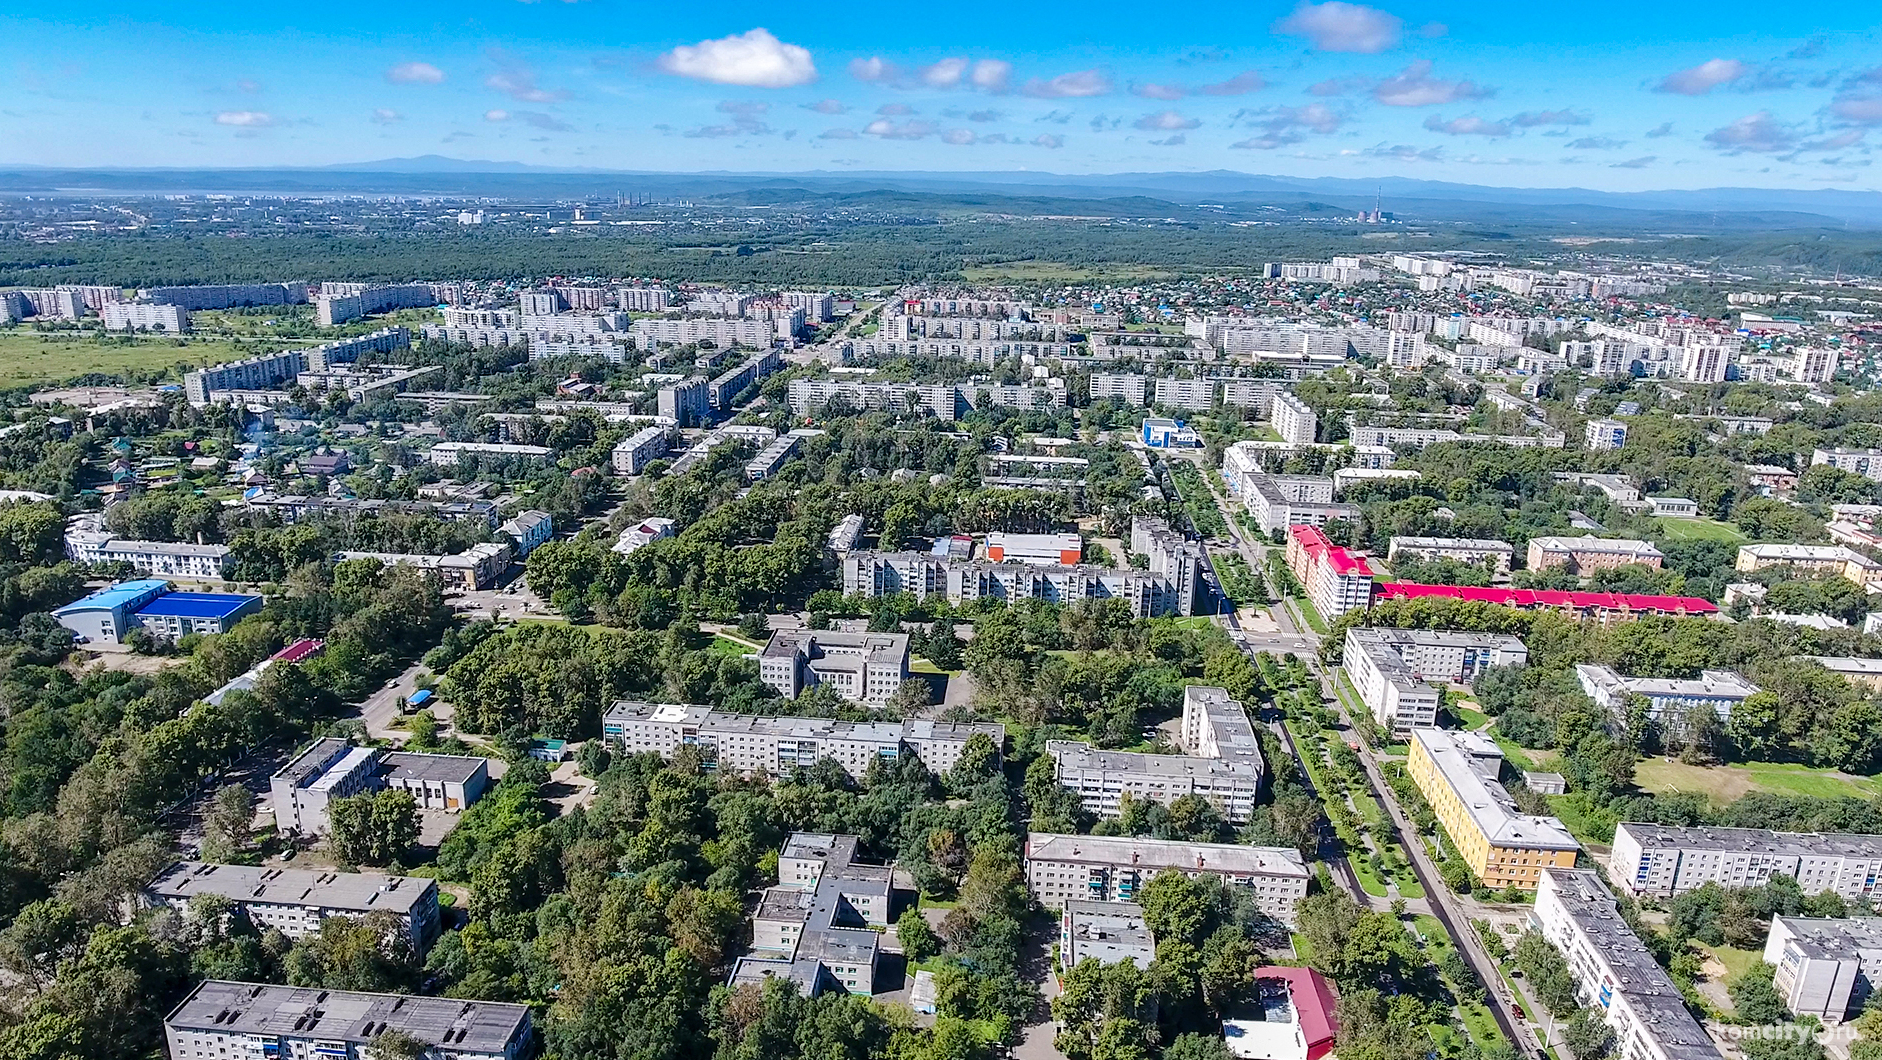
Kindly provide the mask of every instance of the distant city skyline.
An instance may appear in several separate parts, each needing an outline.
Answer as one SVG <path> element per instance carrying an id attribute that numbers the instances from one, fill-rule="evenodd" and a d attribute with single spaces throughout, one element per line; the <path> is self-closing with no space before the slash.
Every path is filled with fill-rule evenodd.
<path id="1" fill-rule="evenodd" d="M 1870 135 L 1882 136 L 1882 14 L 1863 6 L 1806 0 L 1775 12 L 1739 1 L 1630 5 L 1601 0 L 1568 11 L 1453 3 L 1188 5 L 1178 21 L 1123 6 L 996 5 L 974 0 L 910 11 L 843 6 L 675 5 L 501 0 L 368 6 L 353 0 L 259 12 L 219 0 L 163 8 L 107 1 L 62 13 L 0 14 L 6 103 L 0 109 L 0 165 L 243 167 L 321 165 L 430 154 L 547 166 L 666 171 L 1025 170 L 1077 173 L 1226 170 L 1308 177 L 1406 177 L 1514 187 L 1584 187 L 1617 191 L 1728 186 L 1877 190 Z"/>

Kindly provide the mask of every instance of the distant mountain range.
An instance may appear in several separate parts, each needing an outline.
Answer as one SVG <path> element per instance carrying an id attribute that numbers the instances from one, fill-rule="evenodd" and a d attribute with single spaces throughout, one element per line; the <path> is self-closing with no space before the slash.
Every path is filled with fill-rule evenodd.
<path id="1" fill-rule="evenodd" d="M 554 167 L 426 155 L 319 166 L 228 169 L 72 169 L 0 165 L 0 193 L 239 192 L 456 195 L 513 198 L 560 198 L 628 193 L 699 198 L 764 195 L 766 202 L 856 196 L 888 190 L 943 198 L 962 195 L 1081 200 L 1143 198 L 1191 208 L 1210 203 L 1240 206 L 1317 204 L 1356 211 L 1380 202 L 1388 212 L 1430 220 L 1508 223 L 1529 219 L 1573 224 L 1581 214 L 1601 224 L 1625 220 L 1622 212 L 1701 225 L 1711 218 L 1723 226 L 1882 228 L 1882 193 L 1867 191 L 1719 188 L 1614 193 L 1581 188 L 1507 188 L 1393 177 L 1375 179 L 1303 178 L 1218 171 L 1078 175 L 1016 171 L 956 172 L 908 171 L 712 172 L 666 173 Z"/>

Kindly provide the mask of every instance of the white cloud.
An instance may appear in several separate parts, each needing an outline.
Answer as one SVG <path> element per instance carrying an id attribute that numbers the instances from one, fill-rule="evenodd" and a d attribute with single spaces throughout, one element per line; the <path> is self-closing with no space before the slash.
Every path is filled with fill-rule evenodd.
<path id="1" fill-rule="evenodd" d="M 1809 151 L 1834 151 L 1853 146 L 1865 140 L 1867 130 L 1861 129 L 1851 129 L 1825 140 L 1803 144 L 1801 149 Z"/>
<path id="2" fill-rule="evenodd" d="M 1258 72 L 1250 70 L 1238 74 L 1221 82 L 1199 86 L 1196 90 L 1199 94 L 1215 96 L 1225 96 L 1240 95 L 1255 92 L 1267 87 L 1267 83 Z"/>
<path id="3" fill-rule="evenodd" d="M 821 114 L 834 115 L 846 113 L 849 108 L 840 101 L 832 98 L 827 98 L 813 103 L 801 104 L 804 108 Z"/>
<path id="4" fill-rule="evenodd" d="M 1462 117 L 1446 121 L 1433 114 L 1423 124 L 1425 129 L 1454 136 L 1469 135 L 1477 135 L 1495 138 L 1509 136 L 1512 132 L 1507 122 L 1492 122 L 1473 116 Z"/>
<path id="5" fill-rule="evenodd" d="M 1135 95 L 1145 98 L 1167 101 L 1180 100 L 1187 92 L 1182 86 L 1174 84 L 1166 84 L 1148 83 L 1141 85 L 1132 85 L 1130 91 Z"/>
<path id="6" fill-rule="evenodd" d="M 269 113 L 254 111 L 223 111 L 215 115 L 215 122 L 220 125 L 244 128 L 263 128 L 275 125 L 275 120 Z"/>
<path id="7" fill-rule="evenodd" d="M 1775 152 L 1787 150 L 1797 144 L 1797 134 L 1767 111 L 1759 111 L 1706 134 L 1705 141 L 1728 153 L 1735 154 L 1746 152 Z"/>
<path id="8" fill-rule="evenodd" d="M 1661 124 L 1652 129 L 1646 131 L 1644 135 L 1649 138 L 1662 138 L 1671 135 L 1673 131 L 1673 123 L 1669 121 Z"/>
<path id="9" fill-rule="evenodd" d="M 1696 66 L 1667 75 L 1654 89 L 1660 92 L 1687 95 L 1702 95 L 1746 76 L 1752 69 L 1746 64 L 1737 60 L 1714 58 Z"/>
<path id="10" fill-rule="evenodd" d="M 1057 149 L 1062 147 L 1064 143 L 1064 136 L 1056 134 L 1040 134 L 1031 141 L 1033 145 L 1051 149 Z"/>
<path id="11" fill-rule="evenodd" d="M 1387 145 L 1381 144 L 1364 150 L 1362 154 L 1371 157 L 1387 158 L 1404 161 L 1440 161 L 1443 157 L 1443 148 L 1437 147 L 1420 149 L 1410 145 Z"/>
<path id="12" fill-rule="evenodd" d="M 849 74 L 856 79 L 867 82 L 878 83 L 894 81 L 899 75 L 897 67 L 878 57 L 852 59 L 848 65 Z"/>
<path id="13" fill-rule="evenodd" d="M 921 120 L 912 120 L 898 124 L 883 117 L 871 122 L 862 129 L 865 134 L 885 139 L 908 140 L 917 140 L 936 133 L 937 129 L 934 123 Z"/>
<path id="14" fill-rule="evenodd" d="M 403 120 L 403 116 L 395 110 L 387 108 L 375 108 L 371 119 L 374 124 L 386 125 L 395 124 Z"/>
<path id="15" fill-rule="evenodd" d="M 658 67 L 667 73 L 713 83 L 766 88 L 783 88 L 815 82 L 818 75 L 810 52 L 803 47 L 782 42 L 764 28 L 755 28 L 745 33 L 675 48 L 659 57 Z"/>
<path id="16" fill-rule="evenodd" d="M 1185 117 L 1173 109 L 1145 115 L 1133 123 L 1134 127 L 1141 130 L 1166 131 L 1188 130 L 1197 128 L 1201 124 L 1200 120 Z"/>
<path id="17" fill-rule="evenodd" d="M 912 107 L 901 103 L 891 103 L 880 106 L 875 113 L 880 116 L 904 116 L 916 113 Z"/>
<path id="18" fill-rule="evenodd" d="M 1396 17 L 1376 9 L 1339 0 L 1331 0 L 1322 4 L 1303 3 L 1290 15 L 1273 24 L 1274 33 L 1307 38 L 1313 48 L 1320 51 L 1374 54 L 1390 50 L 1398 43 L 1403 23 Z"/>
<path id="19" fill-rule="evenodd" d="M 988 109 L 969 112 L 966 116 L 969 121 L 984 123 L 998 121 L 1003 115 L 1000 111 Z"/>
<path id="20" fill-rule="evenodd" d="M 567 93 L 557 90 L 544 89 L 538 85 L 534 71 L 521 60 L 498 49 L 491 49 L 488 56 L 499 68 L 484 79 L 485 87 L 506 94 L 521 102 L 536 103 L 551 103 L 566 98 Z"/>
<path id="21" fill-rule="evenodd" d="M 1271 150 L 1301 142 L 1309 132 L 1325 135 L 1337 131 L 1345 120 L 1343 113 L 1322 103 L 1314 103 L 1301 107 L 1275 107 L 1238 113 L 1237 118 L 1249 116 L 1255 119 L 1250 123 L 1260 134 L 1229 146 L 1238 149 Z"/>
<path id="22" fill-rule="evenodd" d="M 1855 97 L 1843 96 L 1832 101 L 1830 109 L 1832 114 L 1840 120 L 1861 125 L 1882 125 L 1882 96 Z"/>
<path id="23" fill-rule="evenodd" d="M 1537 112 L 1524 112 L 1507 119 L 1508 123 L 1514 126 L 1525 128 L 1549 126 L 1577 126 L 1590 124 L 1590 116 L 1570 110 L 1554 110 Z"/>
<path id="24" fill-rule="evenodd" d="M 503 122 L 508 121 L 511 116 L 507 111 L 500 109 L 492 109 L 485 112 L 484 119 L 490 122 Z"/>
<path id="25" fill-rule="evenodd" d="M 1564 145 L 1571 150 L 1613 150 L 1625 146 L 1627 141 L 1614 139 L 1606 137 L 1595 136 L 1579 138 Z"/>
<path id="26" fill-rule="evenodd" d="M 1642 169 L 1646 168 L 1657 160 L 1657 156 L 1642 156 L 1611 164 L 1611 168 Z"/>
<path id="27" fill-rule="evenodd" d="M 547 131 L 563 132 L 572 131 L 573 127 L 549 114 L 530 111 L 515 112 L 512 116 L 535 128 Z"/>
<path id="28" fill-rule="evenodd" d="M 437 84 L 446 80 L 446 76 L 442 70 L 431 64 L 418 61 L 411 61 L 394 65 L 385 72 L 385 79 L 389 82 L 403 84 Z"/>
<path id="29" fill-rule="evenodd" d="M 976 88 L 991 92 L 1002 92 L 1007 91 L 1012 71 L 1012 63 L 1003 60 L 991 59 L 983 59 L 974 64 L 971 76 L 972 82 Z"/>
<path id="30" fill-rule="evenodd" d="M 969 61 L 965 58 L 947 58 L 917 70 L 917 78 L 923 85 L 933 88 L 951 88 L 959 84 L 969 68 Z"/>
<path id="31" fill-rule="evenodd" d="M 1098 69 L 1063 74 L 1048 80 L 1034 79 L 1028 82 L 1023 90 L 1026 95 L 1041 98 L 1084 98 L 1108 94 L 1112 89 L 1112 84 L 1108 76 Z"/>
<path id="32" fill-rule="evenodd" d="M 831 128 L 819 135 L 818 139 L 831 140 L 850 140 L 857 139 L 860 135 L 855 130 L 847 128 Z"/>
<path id="33" fill-rule="evenodd" d="M 964 128 L 951 130 L 941 136 L 943 142 L 954 145 L 970 145 L 976 143 L 977 136 L 970 130 Z"/>
<path id="34" fill-rule="evenodd" d="M 1494 92 L 1467 80 L 1447 81 L 1433 78 L 1429 75 L 1433 64 L 1428 60 L 1419 60 L 1410 64 L 1403 70 L 1372 87 L 1372 95 L 1375 100 L 1385 105 L 1410 107 L 1440 105 L 1467 100 L 1486 98 Z"/>
<path id="35" fill-rule="evenodd" d="M 1179 132 L 1160 140 L 1153 140 L 1149 141 L 1152 145 L 1169 147 L 1180 146 L 1186 143 L 1186 135 Z"/>

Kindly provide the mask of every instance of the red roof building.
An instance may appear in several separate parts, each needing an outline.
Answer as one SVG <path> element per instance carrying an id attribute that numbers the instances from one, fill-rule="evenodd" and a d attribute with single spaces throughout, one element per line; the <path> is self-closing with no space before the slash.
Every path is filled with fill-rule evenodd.
<path id="1" fill-rule="evenodd" d="M 1373 573 L 1365 560 L 1332 543 L 1319 528 L 1305 525 L 1289 526 L 1285 560 L 1323 618 L 1330 621 L 1349 611 L 1366 607 L 1370 600 Z"/>
<path id="2" fill-rule="evenodd" d="M 317 639 L 302 639 L 286 647 L 271 657 L 273 661 L 295 664 L 320 654 L 324 649 L 324 642 Z"/>
<path id="3" fill-rule="evenodd" d="M 1260 996 L 1259 1010 L 1223 1019 L 1224 1039 L 1231 1054 L 1241 1060 L 1317 1060 L 1331 1051 L 1337 1034 L 1336 995 L 1326 979 L 1311 968 L 1268 966 L 1254 972 Z"/>
<path id="4" fill-rule="evenodd" d="M 1378 600 L 1433 598 L 1444 598 L 1478 602 L 1527 610 L 1553 610 L 1584 620 L 1593 620 L 1605 625 L 1652 616 L 1708 617 L 1719 613 L 1718 606 L 1701 598 L 1657 595 L 1522 589 L 1491 587 L 1469 587 L 1407 583 L 1381 583 L 1376 588 Z"/>

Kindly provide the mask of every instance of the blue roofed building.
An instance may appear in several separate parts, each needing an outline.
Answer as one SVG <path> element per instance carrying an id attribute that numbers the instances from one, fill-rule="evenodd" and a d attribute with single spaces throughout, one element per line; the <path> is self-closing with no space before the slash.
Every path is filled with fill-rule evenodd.
<path id="1" fill-rule="evenodd" d="M 98 591 L 55 610 L 52 614 L 61 624 L 72 631 L 79 642 L 107 646 L 118 645 L 136 622 L 136 612 L 170 590 L 170 583 L 161 579 L 144 579 L 118 583 L 108 588 Z"/>
<path id="2" fill-rule="evenodd" d="M 134 620 L 155 636 L 174 640 L 190 633 L 224 633 L 243 616 L 260 611 L 264 599 L 258 595 L 181 592 L 168 592 L 151 599 L 135 612 Z"/>

